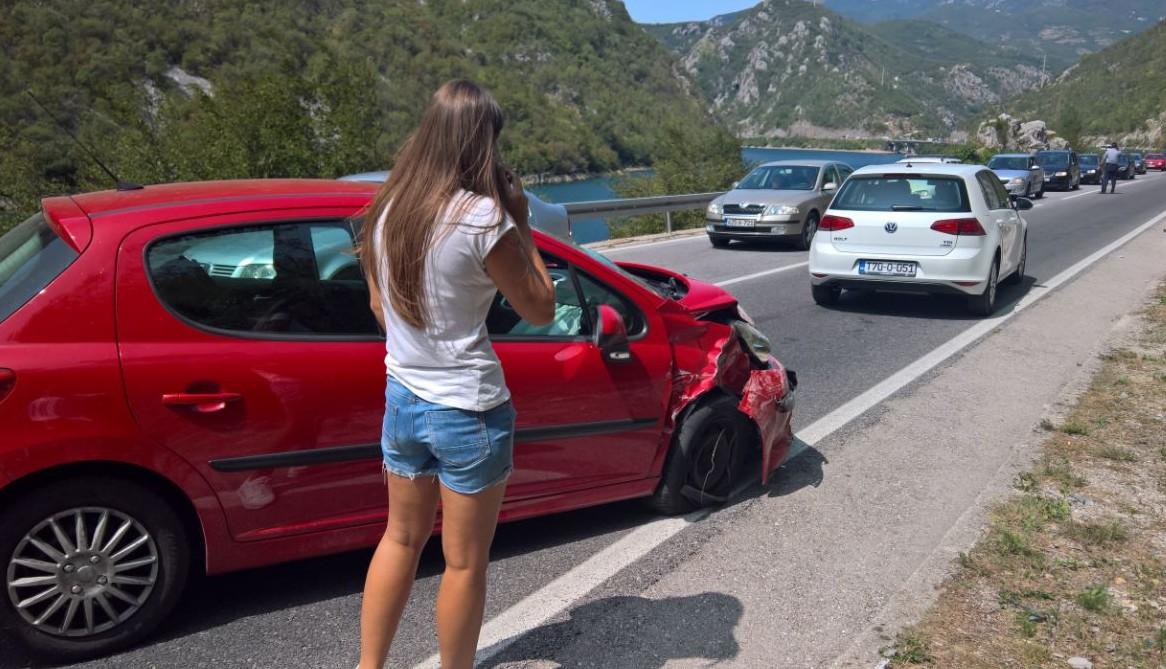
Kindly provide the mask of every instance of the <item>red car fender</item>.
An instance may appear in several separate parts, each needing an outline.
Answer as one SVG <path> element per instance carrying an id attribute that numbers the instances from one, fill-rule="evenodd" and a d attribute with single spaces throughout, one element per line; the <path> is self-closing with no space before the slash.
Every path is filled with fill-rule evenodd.
<path id="1" fill-rule="evenodd" d="M 673 370 L 670 408 L 662 434 L 662 443 L 670 444 L 679 419 L 697 400 L 716 389 L 740 399 L 738 407 L 757 426 L 762 456 L 761 480 L 764 485 L 770 474 L 783 463 L 792 443 L 791 423 L 793 391 L 784 367 L 771 356 L 764 368 L 755 369 L 750 356 L 731 327 L 716 322 L 700 322 L 701 328 L 684 328 L 673 336 L 675 366 Z"/>

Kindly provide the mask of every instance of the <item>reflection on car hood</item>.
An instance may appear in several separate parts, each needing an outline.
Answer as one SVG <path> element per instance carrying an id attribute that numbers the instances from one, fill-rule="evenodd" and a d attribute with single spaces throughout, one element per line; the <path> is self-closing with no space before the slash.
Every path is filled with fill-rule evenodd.
<path id="1" fill-rule="evenodd" d="M 1023 170 L 1007 170 L 1000 169 L 992 171 L 1002 179 L 1010 179 L 1018 177 L 1024 178 L 1029 175 L 1029 171 Z"/>
<path id="2" fill-rule="evenodd" d="M 732 190 L 713 201 L 722 205 L 726 204 L 743 205 L 747 204 L 766 205 L 780 204 L 797 205 L 812 199 L 818 195 L 817 191 L 809 190 L 778 190 L 759 189 L 755 190 Z"/>

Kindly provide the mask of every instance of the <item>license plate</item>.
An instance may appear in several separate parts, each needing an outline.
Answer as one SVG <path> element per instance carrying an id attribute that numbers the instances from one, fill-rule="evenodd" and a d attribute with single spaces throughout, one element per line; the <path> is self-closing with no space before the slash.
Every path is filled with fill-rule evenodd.
<path id="1" fill-rule="evenodd" d="M 756 223 L 754 219 L 742 218 L 731 218 L 727 217 L 723 219 L 725 227 L 748 228 L 754 228 Z"/>
<path id="2" fill-rule="evenodd" d="M 860 260 L 859 265 L 859 274 L 888 276 L 911 277 L 916 277 L 917 265 L 915 262 L 889 261 L 882 261 Z"/>

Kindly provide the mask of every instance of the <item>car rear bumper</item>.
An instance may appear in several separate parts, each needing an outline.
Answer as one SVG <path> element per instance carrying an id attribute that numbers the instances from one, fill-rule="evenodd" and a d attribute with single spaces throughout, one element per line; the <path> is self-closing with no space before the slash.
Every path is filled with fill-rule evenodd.
<path id="1" fill-rule="evenodd" d="M 813 285 L 826 285 L 852 289 L 864 288 L 891 291 L 917 293 L 941 293 L 975 295 L 983 293 L 993 254 L 990 248 L 956 248 L 946 256 L 922 256 L 843 252 L 836 249 L 824 234 L 812 247 L 809 260 L 810 279 Z M 914 278 L 859 275 L 859 260 L 886 260 L 915 262 L 918 267 Z"/>

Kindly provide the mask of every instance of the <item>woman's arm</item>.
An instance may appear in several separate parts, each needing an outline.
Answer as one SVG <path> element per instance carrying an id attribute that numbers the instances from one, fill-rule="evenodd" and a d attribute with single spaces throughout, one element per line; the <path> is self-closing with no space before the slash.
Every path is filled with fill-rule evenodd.
<path id="1" fill-rule="evenodd" d="M 535 245 L 529 225 L 529 213 L 527 200 L 519 179 L 509 171 L 505 171 L 504 205 L 515 222 L 515 229 L 506 232 L 493 247 L 485 259 L 486 271 L 507 300 L 524 320 L 536 326 L 549 324 L 554 319 L 555 292 L 553 283 Z"/>
<path id="2" fill-rule="evenodd" d="M 376 279 L 372 276 L 365 277 L 369 293 L 369 306 L 383 333 L 385 329 L 382 299 L 379 290 Z"/>

